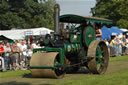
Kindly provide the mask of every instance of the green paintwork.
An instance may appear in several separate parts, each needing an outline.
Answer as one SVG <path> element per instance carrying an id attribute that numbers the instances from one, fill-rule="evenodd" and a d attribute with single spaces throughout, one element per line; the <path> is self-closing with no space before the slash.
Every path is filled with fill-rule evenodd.
<path id="1" fill-rule="evenodd" d="M 28 68 L 33 69 L 55 69 L 55 67 L 51 66 L 31 66 Z"/>
<path id="2" fill-rule="evenodd" d="M 71 14 L 64 14 L 66 15 L 61 15 L 60 18 L 60 22 L 74 23 L 78 23 L 89 22 L 102 23 L 108 24 L 112 24 L 112 21 L 107 19 L 100 18 L 94 17 L 90 17 L 82 16 Z"/>
<path id="3" fill-rule="evenodd" d="M 86 26 L 85 37 L 85 42 L 88 47 L 92 41 L 95 40 L 95 36 L 96 37 L 94 28 L 90 26 L 88 26 L 87 28 Z M 93 36 L 90 38 L 89 35 Z"/>
<path id="4" fill-rule="evenodd" d="M 100 46 L 98 46 L 96 50 L 96 65 L 100 64 L 101 66 L 102 64 L 102 58 L 99 56 L 102 56 L 102 52 Z"/>
<path id="5" fill-rule="evenodd" d="M 64 47 L 65 56 L 67 54 L 73 55 L 71 54 L 78 54 L 80 50 L 80 44 L 73 44 L 65 43 L 64 45 L 65 49 Z M 72 49 L 70 50 L 69 52 L 68 47 Z"/>

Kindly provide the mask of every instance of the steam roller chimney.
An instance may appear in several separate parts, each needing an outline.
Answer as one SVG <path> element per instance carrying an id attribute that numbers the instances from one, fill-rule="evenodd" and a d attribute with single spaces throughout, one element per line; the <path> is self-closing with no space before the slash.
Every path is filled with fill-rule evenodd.
<path id="1" fill-rule="evenodd" d="M 54 9 L 54 30 L 55 34 L 59 35 L 60 34 L 59 23 L 60 10 L 60 8 L 59 4 L 55 4 Z"/>

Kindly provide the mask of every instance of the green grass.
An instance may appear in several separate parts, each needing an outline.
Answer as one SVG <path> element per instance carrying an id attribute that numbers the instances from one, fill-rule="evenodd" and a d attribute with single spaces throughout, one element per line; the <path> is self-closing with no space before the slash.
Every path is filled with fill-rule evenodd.
<path id="1" fill-rule="evenodd" d="M 54 85 L 128 85 L 128 68 L 124 69 L 120 69 L 119 67 L 120 71 L 117 72 L 113 72 L 109 74 L 99 75 L 88 75 L 85 77 L 82 76 L 80 79 L 80 77 L 73 79 L 75 78 L 71 79 L 70 79 L 63 81 L 56 82 L 58 83 Z M 126 61 L 124 62 L 128 61 L 128 56 L 121 56 L 117 57 L 110 57 L 110 62 L 111 62 Z"/>
<path id="2" fill-rule="evenodd" d="M 110 57 L 110 62 L 121 61 L 128 61 L 128 55 L 124 56 L 120 56 L 114 57 Z"/>
<path id="3" fill-rule="evenodd" d="M 58 83 L 54 85 L 128 85 L 128 69 L 124 70 L 123 70 L 117 73 L 110 74 L 104 75 L 90 75 L 87 77 L 78 78 L 74 79 L 70 79 L 65 81 L 58 82 Z"/>
<path id="4" fill-rule="evenodd" d="M 118 67 L 113 68 L 113 67 L 109 70 L 112 71 L 114 69 L 114 71 L 113 72 L 102 75 L 86 74 L 76 76 L 67 78 L 65 77 L 61 79 L 50 80 L 49 78 L 49 80 L 45 79 L 47 80 L 42 79 L 39 81 L 37 82 L 41 82 L 44 81 L 46 83 L 50 81 L 54 82 L 53 81 L 55 82 L 51 84 L 60 85 L 128 85 L 128 66 L 127 68 L 123 67 L 125 68 L 120 68 L 120 66 L 116 66 Z M 19 78 L 24 76 L 25 75 L 30 74 L 30 71 L 29 70 L 21 71 L 23 70 L 19 70 L 17 71 L 12 71 L 4 72 L 0 72 L 0 78 L 5 78 L 5 79 L 9 77 L 10 78 Z M 120 56 L 118 57 L 110 57 L 110 62 L 112 66 L 112 64 L 117 65 L 114 63 L 119 63 L 120 65 L 120 61 L 123 62 L 123 61 L 126 62 L 128 61 L 128 56 Z M 29 82 L 32 84 L 33 81 L 31 81 L 31 78 Z M 70 76 L 76 75 L 78 74 L 74 74 Z M 22 79 L 24 79 L 23 77 Z M 127 67 L 127 64 L 126 65 Z"/>
<path id="5" fill-rule="evenodd" d="M 16 71 L 12 71 L 4 72 L 0 72 L 0 78 L 9 77 L 10 77 L 23 76 L 23 75 L 31 73 L 29 72 L 31 71 L 27 70 L 22 71 L 24 70 L 18 70 Z"/>

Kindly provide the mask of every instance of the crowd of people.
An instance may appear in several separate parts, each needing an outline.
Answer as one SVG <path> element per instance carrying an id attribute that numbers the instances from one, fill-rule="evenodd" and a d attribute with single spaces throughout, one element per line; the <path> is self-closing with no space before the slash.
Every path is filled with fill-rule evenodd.
<path id="1" fill-rule="evenodd" d="M 16 40 L 15 43 L 12 44 L 12 45 L 8 42 L 4 42 L 4 41 L 0 43 L 0 61 L 1 71 L 14 70 L 15 70 L 19 69 L 24 70 L 28 68 L 29 63 L 28 63 L 33 53 L 33 49 L 36 48 L 41 48 L 40 43 L 36 43 L 34 39 L 32 42 L 32 43 L 27 42 L 24 40 L 19 40 L 21 41 Z"/>
<path id="2" fill-rule="evenodd" d="M 128 36 L 127 39 L 125 35 L 124 35 L 121 37 L 118 35 L 114 36 L 113 37 L 111 40 L 104 39 L 104 40 L 106 43 L 109 49 L 110 56 L 119 56 L 123 55 L 128 54 Z M 100 25 L 101 24 L 96 24 L 95 28 L 96 30 L 96 40 L 102 40 L 102 32 L 100 28 L 101 28 Z"/>
<path id="3" fill-rule="evenodd" d="M 110 50 L 110 56 L 119 56 L 128 54 L 128 37 L 127 39 L 125 35 L 122 36 L 124 37 L 120 37 L 117 35 L 115 36 L 114 37 L 111 41 L 109 41 L 106 39 L 104 39 L 104 40 L 109 48 Z"/>

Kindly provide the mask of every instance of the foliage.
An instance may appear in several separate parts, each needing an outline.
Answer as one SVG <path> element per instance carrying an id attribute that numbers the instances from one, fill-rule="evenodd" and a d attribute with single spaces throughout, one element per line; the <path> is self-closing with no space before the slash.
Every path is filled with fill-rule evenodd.
<path id="1" fill-rule="evenodd" d="M 96 4 L 94 8 L 92 8 L 91 12 L 93 15 L 94 16 L 105 18 L 107 18 L 112 20 L 116 23 L 114 24 L 122 28 L 127 28 L 128 30 L 128 13 L 127 9 L 128 11 L 127 5 L 128 7 L 128 1 L 126 0 L 96 0 L 97 3 Z"/>
<path id="2" fill-rule="evenodd" d="M 29 28 L 46 27 L 52 29 L 53 29 L 54 22 L 53 17 L 53 7 L 55 3 L 55 0 L 39 0 L 41 1 L 37 0 L 0 0 L 0 29 L 3 30 L 14 28 Z"/>

